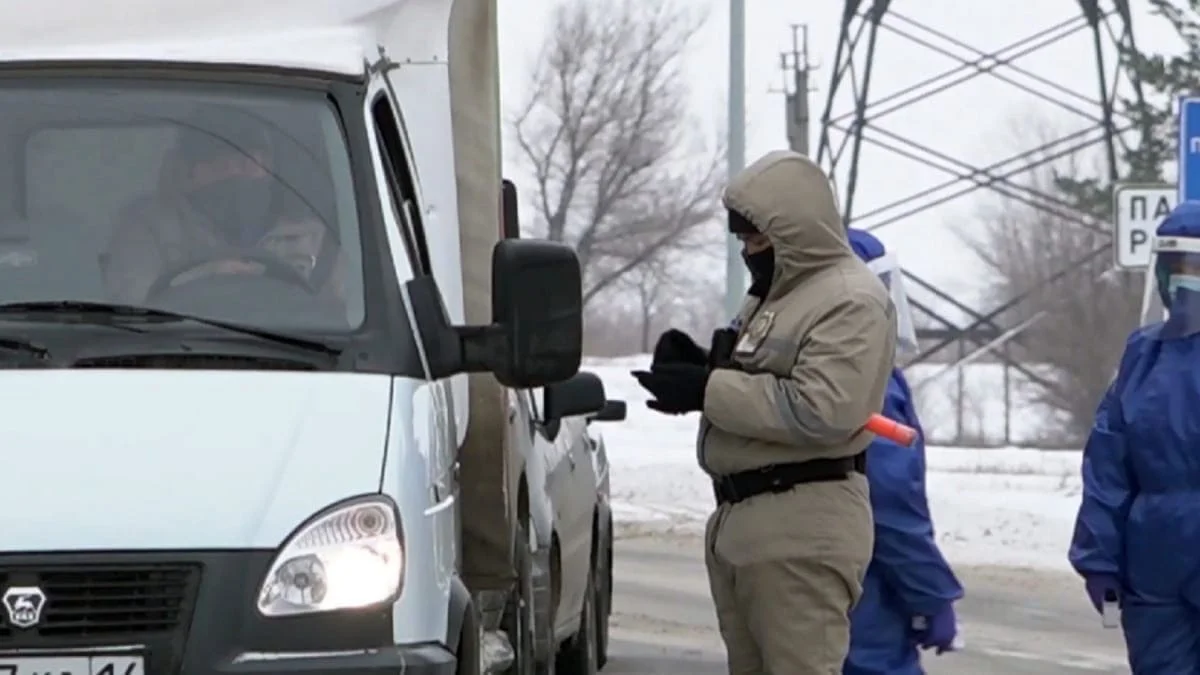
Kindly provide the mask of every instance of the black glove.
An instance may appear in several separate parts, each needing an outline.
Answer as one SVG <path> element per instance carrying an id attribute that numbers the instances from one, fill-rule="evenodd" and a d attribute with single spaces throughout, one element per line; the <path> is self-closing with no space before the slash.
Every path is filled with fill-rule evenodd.
<path id="1" fill-rule="evenodd" d="M 737 341 L 737 331 L 731 328 L 724 328 L 713 331 L 708 360 L 707 362 L 710 368 L 737 368 L 737 364 L 733 362 L 732 357 Z"/>
<path id="2" fill-rule="evenodd" d="M 703 410 L 705 390 L 710 372 L 706 365 L 676 363 L 669 363 L 655 366 L 649 371 L 633 371 L 634 378 L 654 396 L 654 400 L 647 401 L 647 406 L 654 410 L 669 414 L 680 414 Z"/>
<path id="3" fill-rule="evenodd" d="M 708 353 L 702 348 L 687 334 L 677 329 L 672 328 L 660 335 L 653 352 L 652 368 L 657 365 L 672 363 L 680 363 L 702 365 L 708 362 Z"/>

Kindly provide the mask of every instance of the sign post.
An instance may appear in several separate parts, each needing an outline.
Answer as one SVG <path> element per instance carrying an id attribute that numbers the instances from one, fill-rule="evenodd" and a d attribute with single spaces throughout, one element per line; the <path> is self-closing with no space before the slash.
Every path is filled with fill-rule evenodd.
<path id="1" fill-rule="evenodd" d="M 1179 125 L 1180 135 L 1178 149 L 1178 188 L 1180 201 L 1200 200 L 1200 97 L 1182 97 L 1179 104 Z"/>
<path id="2" fill-rule="evenodd" d="M 1145 269 L 1150 263 L 1153 238 L 1158 226 L 1176 205 L 1181 191 L 1168 184 L 1120 184 L 1114 188 L 1114 235 L 1113 248 L 1115 265 L 1122 269 Z M 1196 179 L 1200 183 L 1200 165 L 1197 165 Z"/>

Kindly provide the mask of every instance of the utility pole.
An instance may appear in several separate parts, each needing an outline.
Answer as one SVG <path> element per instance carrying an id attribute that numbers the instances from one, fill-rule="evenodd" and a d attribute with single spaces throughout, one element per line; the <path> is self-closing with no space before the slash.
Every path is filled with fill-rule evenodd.
<path id="1" fill-rule="evenodd" d="M 807 25 L 792 25 L 792 50 L 781 54 L 781 68 L 784 74 L 785 114 L 785 126 L 789 149 L 810 157 L 810 115 L 809 94 L 813 91 L 809 82 L 809 76 L 814 69 L 809 58 Z"/>
<path id="2" fill-rule="evenodd" d="M 729 13 L 729 54 L 727 166 L 728 178 L 732 177 L 745 168 L 745 0 L 730 0 Z M 725 306 L 727 315 L 731 320 L 740 308 L 745 292 L 745 271 L 741 256 L 741 247 L 736 237 L 727 233 L 726 287 Z"/>

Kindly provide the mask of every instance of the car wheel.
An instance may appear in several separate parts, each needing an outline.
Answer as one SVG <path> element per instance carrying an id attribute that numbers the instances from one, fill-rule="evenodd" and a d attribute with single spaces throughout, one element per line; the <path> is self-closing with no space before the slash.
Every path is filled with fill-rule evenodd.
<path id="1" fill-rule="evenodd" d="M 579 628 L 575 636 L 564 645 L 557 658 L 557 668 L 559 675 L 595 675 L 599 669 L 597 645 L 596 598 L 594 572 L 590 576 L 585 594 Z"/>
<path id="2" fill-rule="evenodd" d="M 514 655 L 513 665 L 507 670 L 508 675 L 536 675 L 536 653 L 534 640 L 533 565 L 532 555 L 528 548 L 529 537 L 526 533 L 528 524 L 518 525 L 516 567 L 518 576 L 516 592 L 506 614 L 505 624 Z"/>
<path id="3" fill-rule="evenodd" d="M 598 581 L 595 591 L 595 610 L 597 633 L 597 670 L 603 668 L 607 663 L 609 639 L 609 628 L 612 600 L 612 583 L 613 573 L 612 562 L 613 558 L 611 533 L 609 534 L 604 548 L 598 555 L 600 566 L 597 572 Z"/>

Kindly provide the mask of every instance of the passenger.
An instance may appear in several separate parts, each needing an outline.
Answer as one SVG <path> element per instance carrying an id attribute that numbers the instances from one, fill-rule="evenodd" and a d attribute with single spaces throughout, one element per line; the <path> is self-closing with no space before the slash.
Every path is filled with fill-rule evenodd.
<path id="1" fill-rule="evenodd" d="M 953 603 L 963 596 L 963 589 L 936 544 L 925 489 L 925 453 L 920 434 L 914 447 L 906 448 L 876 436 L 867 450 L 867 473 L 875 525 L 874 553 L 864 581 L 862 597 L 851 615 L 851 644 L 843 675 L 923 675 L 918 646 L 941 654 L 952 649 L 958 629 Z M 897 347 L 914 353 L 918 347 L 915 329 L 897 264 L 878 239 L 865 231 L 850 229 L 848 235 L 851 248 L 880 278 L 889 291 L 897 314 Z M 893 368 L 882 413 L 917 430 L 921 429 L 910 388 L 901 370 Z"/>
<path id="2" fill-rule="evenodd" d="M 1083 495 L 1068 556 L 1071 564 L 1084 579 L 1088 598 L 1099 613 L 1110 600 L 1119 606 L 1130 666 L 1134 675 L 1177 675 L 1200 672 L 1200 202 L 1183 202 L 1158 226 L 1152 265 L 1160 298 L 1170 314 L 1166 320 L 1135 330 L 1128 339 L 1116 376 L 1100 404 L 1082 458 Z"/>
<path id="3" fill-rule="evenodd" d="M 871 557 L 873 530 L 863 456 L 872 436 L 860 429 L 881 408 L 894 358 L 895 327 L 886 289 L 850 249 L 828 179 L 816 164 L 796 152 L 771 152 L 734 177 L 723 195 L 731 229 L 740 239 L 753 284 L 733 329 L 718 330 L 708 353 L 677 330 L 663 335 L 652 369 L 634 374 L 653 397 L 650 407 L 672 415 L 701 410 L 698 451 L 700 465 L 713 479 L 718 505 L 706 528 L 706 566 L 731 675 L 826 675 L 842 671 L 850 640 L 849 613 L 862 592 L 862 578 Z"/>
<path id="4" fill-rule="evenodd" d="M 263 274 L 263 265 L 237 259 L 238 255 L 270 252 L 268 236 L 285 219 L 324 223 L 314 209 L 303 215 L 295 202 L 309 203 L 293 193 L 273 174 L 270 142 L 262 122 L 243 120 L 235 110 L 211 109 L 196 115 L 182 130 L 166 164 L 160 190 L 125 209 L 114 226 L 113 235 L 104 258 L 107 285 L 112 296 L 123 303 L 144 304 L 152 287 L 173 270 L 184 272 L 188 262 L 204 263 L 188 275 L 194 277 L 216 274 Z M 314 269 L 324 238 L 332 231 L 325 225 L 322 237 L 308 237 Z M 340 249 L 332 245 L 325 253 L 336 258 Z M 317 281 L 324 286 L 327 276 Z"/>

